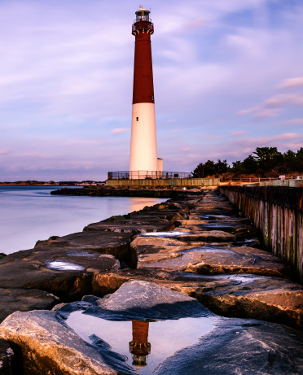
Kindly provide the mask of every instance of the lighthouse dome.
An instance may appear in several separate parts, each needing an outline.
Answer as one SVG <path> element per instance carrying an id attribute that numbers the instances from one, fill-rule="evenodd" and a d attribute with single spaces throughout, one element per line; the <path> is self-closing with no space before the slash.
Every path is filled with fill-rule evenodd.
<path id="1" fill-rule="evenodd" d="M 136 22 L 143 21 L 150 21 L 149 17 L 150 11 L 146 9 L 145 10 L 141 4 L 138 11 L 137 9 L 136 13 L 135 11 L 136 17 Z"/>

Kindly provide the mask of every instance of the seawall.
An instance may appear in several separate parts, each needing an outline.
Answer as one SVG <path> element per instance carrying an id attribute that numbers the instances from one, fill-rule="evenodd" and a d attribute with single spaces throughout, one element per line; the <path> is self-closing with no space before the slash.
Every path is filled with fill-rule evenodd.
<path id="1" fill-rule="evenodd" d="M 303 189 L 301 188 L 267 186 L 267 187 L 257 186 L 225 186 L 220 188 L 221 193 L 228 197 L 229 201 L 237 206 L 240 211 L 251 220 L 255 227 L 259 229 L 261 233 L 265 248 L 281 259 L 292 268 L 295 278 L 303 282 Z"/>
<path id="2" fill-rule="evenodd" d="M 106 185 L 113 186 L 142 186 L 157 187 L 172 186 L 180 187 L 203 186 L 219 186 L 220 182 L 220 178 L 183 178 L 185 179 L 178 178 L 173 179 L 114 179 L 106 181 Z"/>

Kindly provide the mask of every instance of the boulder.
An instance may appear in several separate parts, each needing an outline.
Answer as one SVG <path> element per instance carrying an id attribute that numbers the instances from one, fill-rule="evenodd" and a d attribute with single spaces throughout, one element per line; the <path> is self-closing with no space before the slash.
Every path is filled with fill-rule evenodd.
<path id="1" fill-rule="evenodd" d="M 118 270 L 119 266 L 119 262 L 114 256 L 103 254 L 89 250 L 85 252 L 80 252 L 78 248 L 51 248 L 39 247 L 35 249 L 22 251 L 11 254 L 0 260 L 0 288 L 11 289 L 41 289 L 64 298 L 78 298 L 85 294 L 91 293 L 91 284 L 94 273 L 103 271 Z M 72 263 L 77 267 L 69 267 L 65 270 L 57 270 L 48 268 L 51 262 L 67 262 Z"/>
<path id="2" fill-rule="evenodd" d="M 48 252 L 55 248 L 63 249 L 62 248 L 73 250 L 84 251 L 92 250 L 104 254 L 114 255 L 120 262 L 124 262 L 131 267 L 136 267 L 136 254 L 131 254 L 130 251 L 129 244 L 132 238 L 133 234 L 129 233 L 117 233 L 109 231 L 87 231 L 72 234 L 54 239 L 43 241 L 38 241 L 34 248 L 48 249 Z"/>
<path id="3" fill-rule="evenodd" d="M 23 375 L 43 375 L 47 374 L 52 375 L 112 375 L 120 373 L 131 374 L 129 370 L 124 364 L 122 358 L 115 357 L 115 359 L 110 357 L 110 350 L 107 348 L 100 348 L 92 343 L 91 345 L 82 340 L 73 330 L 66 326 L 62 320 L 58 319 L 56 312 L 52 311 L 33 311 L 29 312 L 16 312 L 9 316 L 0 326 L 0 336 L 12 343 L 17 350 L 15 355 L 17 356 L 18 363 L 23 366 Z M 18 374 L 22 373 L 20 368 Z"/>
<path id="4" fill-rule="evenodd" d="M 217 273 L 247 273 L 270 276 L 281 276 L 279 277 L 287 276 L 290 272 L 288 267 L 284 265 L 282 261 L 277 257 L 266 251 L 246 246 L 238 247 L 234 246 L 229 248 L 230 252 L 211 251 L 205 252 L 199 255 L 199 253 L 195 253 L 195 258 L 192 263 L 188 265 L 187 270 L 189 272 L 195 272 L 200 274 Z"/>
<path id="5" fill-rule="evenodd" d="M 206 335 L 201 337 L 198 343 L 194 345 L 181 350 L 174 355 L 166 359 L 156 370 L 153 374 L 160 375 L 172 374 L 177 375 L 191 375 L 202 374 L 215 375 L 238 374 L 296 375 L 302 374 L 303 362 L 303 333 L 290 328 L 272 323 L 260 322 L 252 320 L 226 319 L 218 320 L 216 328 Z"/>
<path id="6" fill-rule="evenodd" d="M 195 299 L 186 295 L 154 283 L 140 280 L 134 280 L 125 283 L 115 292 L 112 295 L 96 300 L 95 305 L 87 309 L 85 313 L 107 319 L 129 320 L 164 319 L 177 319 L 185 317 L 202 317 L 214 315 Z M 68 311 L 68 306 L 58 311 Z"/>

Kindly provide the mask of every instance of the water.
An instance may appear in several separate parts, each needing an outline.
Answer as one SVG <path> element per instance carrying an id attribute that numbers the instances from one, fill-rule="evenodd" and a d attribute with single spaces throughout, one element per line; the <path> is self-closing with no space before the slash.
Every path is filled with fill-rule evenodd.
<path id="1" fill-rule="evenodd" d="M 84 271 L 85 269 L 85 267 L 69 262 L 59 261 L 52 261 L 48 260 L 47 262 L 46 260 L 46 267 L 52 270 L 64 271 L 69 270 L 75 270 Z"/>
<path id="2" fill-rule="evenodd" d="M 192 234 L 191 233 L 186 231 L 187 232 L 181 231 L 173 231 L 169 232 L 153 232 L 141 233 L 140 236 L 147 237 L 175 237 L 188 234 Z"/>
<path id="3" fill-rule="evenodd" d="M 131 368 L 141 375 L 151 375 L 158 366 L 169 357 L 179 350 L 190 346 L 198 342 L 199 338 L 208 333 L 215 327 L 215 319 L 209 317 L 195 318 L 184 318 L 176 320 L 168 320 L 152 322 L 142 322 L 147 325 L 144 335 L 144 327 L 141 325 L 139 334 L 141 339 L 148 334 L 148 339 L 146 340 L 150 345 L 146 346 L 145 353 L 144 349 L 141 351 L 140 364 L 134 362 L 138 357 L 136 357 L 136 349 L 131 345 L 132 341 L 136 339 L 134 321 L 111 321 L 84 314 L 80 310 L 70 314 L 66 322 L 73 330 L 87 342 L 91 342 L 90 336 L 95 335 L 110 345 L 113 351 L 125 356 L 126 362 Z"/>
<path id="4" fill-rule="evenodd" d="M 103 220 L 114 215 L 123 215 L 133 211 L 137 211 L 141 209 L 145 206 L 150 206 L 167 200 L 168 199 L 152 198 L 116 197 L 65 196 L 55 195 L 51 195 L 50 192 L 58 187 L 42 186 L 0 186 L 0 253 L 10 254 L 16 251 L 33 248 L 37 240 L 45 240 L 52 236 L 61 236 L 76 232 L 82 231 L 85 226 L 91 223 Z"/>

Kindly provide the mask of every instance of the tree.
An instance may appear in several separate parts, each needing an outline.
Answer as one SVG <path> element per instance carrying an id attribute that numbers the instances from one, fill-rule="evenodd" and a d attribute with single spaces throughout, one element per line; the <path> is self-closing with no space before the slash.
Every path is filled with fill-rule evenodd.
<path id="1" fill-rule="evenodd" d="M 253 154 L 255 154 L 253 157 L 258 163 L 259 168 L 266 171 L 271 170 L 273 169 L 275 165 L 279 162 L 283 162 L 283 155 L 278 151 L 277 147 L 263 147 L 261 148 L 257 147 Z"/>
<path id="2" fill-rule="evenodd" d="M 259 166 L 258 167 L 258 163 L 256 160 L 253 156 L 254 155 L 249 155 L 248 157 L 243 160 L 243 167 L 244 173 L 248 174 L 252 174 L 256 172 L 257 171 Z"/>

